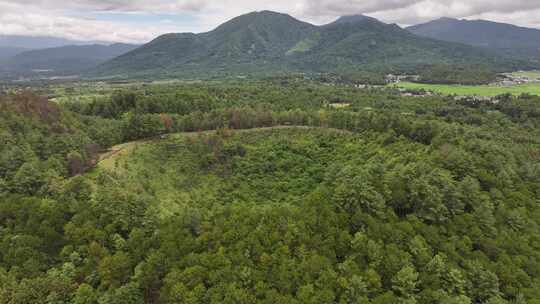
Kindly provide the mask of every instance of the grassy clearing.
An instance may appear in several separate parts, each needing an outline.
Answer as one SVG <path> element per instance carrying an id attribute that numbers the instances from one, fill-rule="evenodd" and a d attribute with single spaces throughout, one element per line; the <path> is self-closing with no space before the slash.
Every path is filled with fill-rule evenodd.
<path id="1" fill-rule="evenodd" d="M 189 132 L 170 134 L 166 136 L 161 140 L 151 139 L 144 141 L 137 141 L 121 144 L 111 147 L 108 151 L 101 154 L 97 166 L 98 168 L 110 170 L 116 170 L 120 167 L 122 158 L 127 157 L 135 150 L 139 147 L 143 147 L 152 143 L 165 142 L 173 140 L 181 140 L 190 137 L 195 137 L 203 135 L 208 135 L 216 133 L 215 129 L 210 131 Z M 341 134 L 352 134 L 348 131 L 329 128 L 323 128 L 304 126 L 276 126 L 274 127 L 268 127 L 238 130 L 230 130 L 235 134 L 258 133 L 266 131 L 291 130 L 321 130 Z"/>
<path id="2" fill-rule="evenodd" d="M 173 134 L 163 139 L 134 142 L 116 146 L 107 153 L 103 154 L 96 169 L 90 176 L 97 178 L 101 173 L 111 177 L 105 187 L 120 187 L 130 192 L 143 192 L 150 197 L 161 216 L 166 217 L 188 207 L 210 205 L 217 202 L 224 203 L 242 202 L 248 204 L 258 204 L 296 202 L 315 189 L 323 177 L 325 170 L 330 164 L 337 163 L 350 159 L 351 151 L 363 151 L 364 141 L 349 132 L 332 129 L 297 127 L 287 127 L 265 128 L 232 131 L 223 136 L 211 137 L 217 132 L 181 133 Z M 222 138 L 216 142 L 209 138 Z M 208 146 L 221 142 L 216 147 Z"/>
<path id="3" fill-rule="evenodd" d="M 458 85 L 428 84 L 406 82 L 402 82 L 394 86 L 409 89 L 423 89 L 446 95 L 466 95 L 489 96 L 495 96 L 507 93 L 518 95 L 525 93 L 535 95 L 540 95 L 540 83 L 533 83 L 508 87 L 504 87 L 483 85 L 478 86 Z"/>
<path id="4" fill-rule="evenodd" d="M 110 97 L 110 94 L 106 93 L 101 94 L 97 93 L 93 94 L 86 94 L 76 95 L 60 96 L 52 99 L 53 102 L 62 103 L 70 102 L 85 103 L 89 103 L 97 99 L 105 99 Z"/>
<path id="5" fill-rule="evenodd" d="M 113 147 L 108 151 L 100 156 L 98 164 L 98 167 L 109 170 L 113 170 L 117 169 L 118 160 L 124 156 L 128 155 L 139 145 L 144 142 L 130 142 L 124 144 L 118 145 Z"/>

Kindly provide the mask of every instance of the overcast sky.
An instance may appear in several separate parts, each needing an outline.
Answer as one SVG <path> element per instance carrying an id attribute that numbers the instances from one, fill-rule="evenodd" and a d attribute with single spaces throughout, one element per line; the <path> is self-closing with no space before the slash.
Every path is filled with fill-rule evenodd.
<path id="1" fill-rule="evenodd" d="M 163 33 L 176 32 L 202 32 L 207 31 L 235 16 L 253 11 L 272 10 L 290 14 L 302 20 L 318 24 L 327 23 L 342 15 L 365 14 L 378 18 L 385 22 L 403 25 L 412 25 L 445 16 L 470 19 L 485 19 L 511 23 L 524 26 L 540 28 L 540 0 L 0 0 L 0 35 L 17 35 L 54 36 L 78 40 L 91 40 L 140 43 L 148 41 Z"/>

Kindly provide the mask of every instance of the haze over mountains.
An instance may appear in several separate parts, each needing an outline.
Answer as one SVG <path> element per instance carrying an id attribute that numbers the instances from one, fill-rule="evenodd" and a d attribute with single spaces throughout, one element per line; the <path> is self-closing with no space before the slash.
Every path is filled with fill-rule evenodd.
<path id="1" fill-rule="evenodd" d="M 5 64 L 7 69 L 19 72 L 29 72 L 33 70 L 50 70 L 59 73 L 78 73 L 87 70 L 136 48 L 136 45 L 124 44 L 100 45 L 96 43 L 91 45 L 73 45 L 54 48 L 27 51 L 19 54 L 11 58 L 9 63 Z"/>
<path id="2" fill-rule="evenodd" d="M 107 44 L 106 42 L 94 41 L 86 41 L 72 40 L 63 38 L 55 37 L 42 36 L 42 37 L 35 36 L 7 35 L 0 35 L 0 47 L 9 47 L 27 49 L 40 49 L 60 47 L 70 45 L 78 45 L 101 44 Z"/>
<path id="3" fill-rule="evenodd" d="M 28 49 L 17 47 L 0 47 L 0 65 L 4 64 L 11 58 L 23 52 L 28 50 Z"/>
<path id="4" fill-rule="evenodd" d="M 483 20 L 461 20 L 450 18 L 442 18 L 423 24 L 417 25 L 407 28 L 410 32 L 420 36 L 452 42 L 456 42 L 489 49 L 508 56 L 519 56 L 532 58 L 538 60 L 540 59 L 540 30 L 515 26 L 515 25 L 494 22 Z"/>
<path id="5" fill-rule="evenodd" d="M 104 42 L 90 41 L 77 41 L 54 37 L 1 36 L 0 37 L 0 71 L 5 75 L 10 75 L 13 77 L 26 76 L 30 76 L 36 72 L 34 71 L 47 72 L 54 75 L 77 74 L 83 72 L 129 51 L 137 47 L 137 45 L 123 44 L 108 44 Z"/>
<path id="6" fill-rule="evenodd" d="M 0 67 L 8 62 L 8 60 L 17 55 L 26 51 L 38 49 L 54 48 L 68 45 L 91 44 L 90 42 L 86 43 L 83 42 L 54 37 L 37 37 L 13 35 L 0 35 Z"/>

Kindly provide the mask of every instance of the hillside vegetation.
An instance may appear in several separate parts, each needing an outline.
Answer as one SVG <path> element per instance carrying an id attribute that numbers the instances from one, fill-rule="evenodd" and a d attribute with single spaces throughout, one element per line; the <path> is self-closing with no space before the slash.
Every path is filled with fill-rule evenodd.
<path id="1" fill-rule="evenodd" d="M 330 86 L 287 80 L 268 82 L 206 83 L 139 86 L 84 103 L 74 102 L 53 103 L 30 93 L 9 94 L 0 99 L 0 303 L 19 304 L 35 303 L 120 304 L 164 303 L 514 303 L 536 304 L 540 296 L 540 165 L 540 98 L 531 96 L 501 96 L 499 104 L 465 101 L 436 96 L 422 98 L 404 97 L 391 90 Z"/>
<path id="2" fill-rule="evenodd" d="M 325 73 L 329 72 L 350 73 L 362 71 L 375 72 L 381 74 L 393 72 L 416 72 L 430 65 L 467 67 L 471 72 L 479 67 L 486 67 L 493 71 L 502 71 L 534 67 L 533 63 L 502 57 L 484 50 L 465 45 L 434 40 L 417 36 L 397 26 L 383 23 L 375 19 L 363 16 L 352 16 L 344 17 L 328 25 L 316 26 L 300 21 L 288 15 L 266 11 L 251 13 L 234 18 L 210 32 L 198 34 L 189 33 L 164 35 L 137 49 L 104 64 L 95 70 L 92 76 L 105 78 L 160 77 L 205 78 L 246 75 L 275 75 L 295 73 Z"/>

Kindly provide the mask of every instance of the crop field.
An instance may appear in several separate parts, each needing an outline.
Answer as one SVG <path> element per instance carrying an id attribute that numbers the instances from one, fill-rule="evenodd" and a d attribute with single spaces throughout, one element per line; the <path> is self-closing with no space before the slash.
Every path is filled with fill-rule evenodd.
<path id="1" fill-rule="evenodd" d="M 466 95 L 489 96 L 495 96 L 508 93 L 515 95 L 527 94 L 540 95 L 540 83 L 532 83 L 507 87 L 498 86 L 480 85 L 475 86 L 473 85 L 455 85 L 433 84 L 426 84 L 407 82 L 402 82 L 396 85 L 397 87 L 409 89 L 423 89 L 445 95 Z"/>

